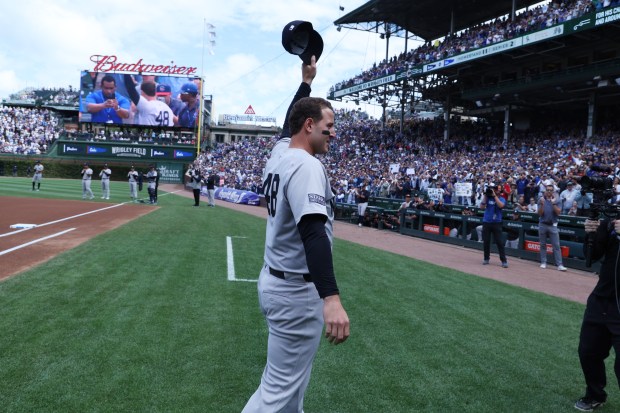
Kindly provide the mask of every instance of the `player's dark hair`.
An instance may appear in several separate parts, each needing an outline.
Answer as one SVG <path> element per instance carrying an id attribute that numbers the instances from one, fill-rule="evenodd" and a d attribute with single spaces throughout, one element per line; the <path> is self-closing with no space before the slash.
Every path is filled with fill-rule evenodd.
<path id="1" fill-rule="evenodd" d="M 326 100 L 322 98 L 312 97 L 305 97 L 296 102 L 292 108 L 289 117 L 289 124 L 291 136 L 301 131 L 304 123 L 308 118 L 312 118 L 314 122 L 319 122 L 322 118 L 322 111 L 324 108 L 328 108 L 333 111 L 331 104 Z"/>
<path id="2" fill-rule="evenodd" d="M 116 81 L 114 77 L 113 76 L 108 74 L 109 75 L 104 75 L 104 76 L 101 80 L 102 85 L 103 83 L 104 82 L 113 82 L 116 86 Z"/>
<path id="3" fill-rule="evenodd" d="M 148 96 L 154 97 L 156 94 L 156 84 L 153 82 L 143 82 L 141 85 L 141 90 Z"/>

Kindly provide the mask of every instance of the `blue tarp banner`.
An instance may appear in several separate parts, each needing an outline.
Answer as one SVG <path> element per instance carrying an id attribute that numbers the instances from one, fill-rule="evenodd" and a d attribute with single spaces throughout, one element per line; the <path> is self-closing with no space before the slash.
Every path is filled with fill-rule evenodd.
<path id="1" fill-rule="evenodd" d="M 221 187 L 215 188 L 215 198 L 234 203 L 242 204 L 255 205 L 257 206 L 260 205 L 260 200 L 259 195 L 251 191 L 239 190 L 231 188 Z M 203 195 L 206 195 L 206 187 L 203 187 L 202 191 Z"/>

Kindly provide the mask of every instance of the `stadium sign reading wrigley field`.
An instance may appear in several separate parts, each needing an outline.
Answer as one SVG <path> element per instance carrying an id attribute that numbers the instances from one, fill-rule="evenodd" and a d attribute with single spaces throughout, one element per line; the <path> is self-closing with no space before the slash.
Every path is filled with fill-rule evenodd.
<path id="1" fill-rule="evenodd" d="M 90 60 L 95 63 L 93 71 L 96 72 L 127 72 L 150 73 L 157 73 L 173 75 L 195 75 L 197 72 L 197 68 L 193 67 L 177 66 L 173 64 L 169 65 L 164 65 L 144 64 L 141 58 L 136 63 L 120 63 L 115 55 L 91 55 Z"/>
<path id="2" fill-rule="evenodd" d="M 105 158 L 107 159 L 116 158 L 120 159 L 127 158 L 162 161 L 166 160 L 175 161 L 185 161 L 192 160 L 195 156 L 195 149 L 190 146 L 184 145 L 169 145 L 127 144 L 110 143 L 103 141 L 94 143 L 90 142 L 70 141 L 64 141 L 60 140 L 58 147 L 58 155 L 62 156 L 75 157 Z"/>

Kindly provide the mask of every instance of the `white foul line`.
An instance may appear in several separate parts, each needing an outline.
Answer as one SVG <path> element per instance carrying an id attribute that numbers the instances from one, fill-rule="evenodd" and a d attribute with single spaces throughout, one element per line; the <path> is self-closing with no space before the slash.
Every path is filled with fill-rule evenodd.
<path id="1" fill-rule="evenodd" d="M 234 265 L 234 258 L 232 244 L 232 237 L 228 236 L 226 237 L 227 247 L 227 263 L 228 281 L 252 282 L 256 282 L 259 280 L 253 279 L 242 279 L 236 278 L 235 270 Z"/>
<path id="2" fill-rule="evenodd" d="M 3 251 L 0 251 L 0 256 L 1 256 L 14 251 L 45 240 L 62 235 L 68 232 L 75 230 L 77 228 L 71 228 L 66 230 L 37 239 L 17 246 Z"/>
<path id="3" fill-rule="evenodd" d="M 121 203 L 106 207 L 91 211 L 76 215 L 68 217 L 54 221 L 41 224 L 30 228 L 26 228 L 11 232 L 2 234 L 0 234 L 0 237 L 3 237 L 16 234 L 35 228 L 41 227 L 76 218 L 90 214 L 103 211 L 109 209 L 118 207 L 126 204 L 130 204 L 132 201 L 127 201 Z M 182 190 L 178 190 L 171 192 L 166 192 L 160 196 L 164 196 L 169 194 L 173 194 Z"/>

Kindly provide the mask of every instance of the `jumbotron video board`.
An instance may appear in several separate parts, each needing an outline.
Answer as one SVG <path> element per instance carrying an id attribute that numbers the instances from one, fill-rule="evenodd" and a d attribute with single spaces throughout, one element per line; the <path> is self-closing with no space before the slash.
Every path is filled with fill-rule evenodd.
<path id="1" fill-rule="evenodd" d="M 87 71 L 82 71 L 80 83 L 80 122 L 86 123 L 169 128 L 192 129 L 196 127 L 198 122 L 202 85 L 201 78 L 182 77 L 136 74 Z"/>

